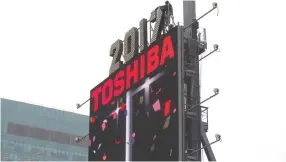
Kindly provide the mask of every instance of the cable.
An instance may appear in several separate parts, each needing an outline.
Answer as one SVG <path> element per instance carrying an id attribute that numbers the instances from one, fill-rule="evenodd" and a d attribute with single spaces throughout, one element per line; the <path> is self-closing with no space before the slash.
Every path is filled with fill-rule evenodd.
<path id="1" fill-rule="evenodd" d="M 200 58 L 199 61 L 203 60 L 205 58 L 215 52 L 219 50 L 217 49 L 215 49 L 206 55 Z"/>
<path id="2" fill-rule="evenodd" d="M 89 100 L 90 102 L 90 98 L 88 99 L 83 103 L 81 104 L 76 104 L 77 109 L 78 109 L 88 102 Z"/>
<path id="3" fill-rule="evenodd" d="M 80 142 L 88 136 L 90 134 L 87 134 L 81 138 L 76 137 L 75 139 L 76 143 L 79 143 Z"/>
<path id="4" fill-rule="evenodd" d="M 201 104 L 209 100 L 219 94 L 217 91 L 215 94 L 209 97 L 197 104 L 192 106 L 192 107 L 187 109 L 187 111 L 189 111 L 194 108 L 198 106 L 200 107 Z M 217 88 L 213 89 L 216 90 L 216 89 Z"/>

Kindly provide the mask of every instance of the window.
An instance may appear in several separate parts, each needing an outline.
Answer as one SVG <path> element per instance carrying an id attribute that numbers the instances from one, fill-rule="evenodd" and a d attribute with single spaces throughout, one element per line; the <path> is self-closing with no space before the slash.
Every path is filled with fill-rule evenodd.
<path id="1" fill-rule="evenodd" d="M 33 157 L 44 156 L 46 155 L 46 151 L 43 149 L 39 147 L 32 146 L 31 151 L 31 153 Z"/>
<path id="2" fill-rule="evenodd" d="M 14 143 L 11 141 L 9 141 L 6 146 L 7 149 L 10 150 L 14 150 Z"/>
<path id="3" fill-rule="evenodd" d="M 70 144 L 73 145 L 78 146 L 79 145 L 75 140 L 76 137 L 80 137 L 79 136 L 71 135 L 70 138 Z"/>
<path id="4" fill-rule="evenodd" d="M 49 140 L 49 131 L 46 130 L 41 128 L 31 128 L 30 131 L 30 137 L 35 138 L 41 140 Z"/>
<path id="5" fill-rule="evenodd" d="M 14 148 L 16 152 L 21 154 L 22 153 L 24 152 L 24 148 L 22 143 L 16 143 L 14 146 Z"/>
<path id="6" fill-rule="evenodd" d="M 8 133 L 11 134 L 19 136 L 28 137 L 34 138 L 34 139 L 50 141 L 56 142 L 61 144 L 65 144 L 83 147 L 87 148 L 88 146 L 88 138 L 83 139 L 81 142 L 77 143 L 75 141 L 75 137 L 82 137 L 66 133 L 54 131 L 47 130 L 42 128 L 37 128 L 23 125 L 11 123 L 8 123 L 7 130 Z M 26 149 L 27 149 L 26 145 L 25 148 Z"/>
<path id="7" fill-rule="evenodd" d="M 9 157 L 9 153 L 1 151 L 1 160 L 5 161 L 9 161 L 10 160 Z"/>
<path id="8" fill-rule="evenodd" d="M 66 133 L 58 132 L 54 132 L 54 136 L 53 141 L 63 144 L 70 144 L 70 135 Z"/>
<path id="9" fill-rule="evenodd" d="M 68 160 L 68 156 L 60 151 L 54 151 L 56 152 L 51 152 L 50 155 L 53 159 L 62 160 Z"/>
<path id="10" fill-rule="evenodd" d="M 73 155 L 72 158 L 73 161 L 84 161 L 88 158 L 86 156 L 80 155 Z"/>
<path id="11" fill-rule="evenodd" d="M 11 134 L 19 136 L 23 136 L 28 137 L 29 135 L 30 127 L 28 126 L 24 126 L 19 124 L 9 123 L 8 122 L 8 126 L 7 130 L 8 128 L 7 132 Z"/>
<path id="12" fill-rule="evenodd" d="M 75 144 L 78 146 L 84 147 L 88 148 L 88 142 L 89 138 L 88 137 L 84 139 L 78 143 Z"/>

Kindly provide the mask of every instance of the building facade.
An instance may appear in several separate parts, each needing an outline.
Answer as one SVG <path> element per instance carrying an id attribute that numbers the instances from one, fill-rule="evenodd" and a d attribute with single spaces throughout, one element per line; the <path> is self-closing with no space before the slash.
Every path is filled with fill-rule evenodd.
<path id="1" fill-rule="evenodd" d="M 4 99 L 0 99 L 1 119 L 1 160 L 4 161 L 78 161 L 88 161 L 88 139 L 85 139 L 78 143 L 74 142 L 76 137 L 81 137 L 88 133 L 89 116 L 86 116 L 77 114 L 30 104 Z"/>

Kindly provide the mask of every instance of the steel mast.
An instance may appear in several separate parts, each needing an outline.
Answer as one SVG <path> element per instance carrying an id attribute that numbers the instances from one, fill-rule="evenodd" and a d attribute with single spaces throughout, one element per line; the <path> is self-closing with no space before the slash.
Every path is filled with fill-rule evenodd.
<path id="1" fill-rule="evenodd" d="M 213 8 L 199 18 L 196 18 L 196 4 L 194 0 L 186 0 L 183 2 L 184 24 L 184 58 L 184 77 L 185 85 L 184 83 L 185 99 L 185 120 L 184 124 L 185 134 L 184 144 L 185 152 L 185 160 L 190 161 L 201 161 L 201 150 L 204 149 L 207 157 L 209 161 L 217 161 L 211 148 L 211 145 L 216 142 L 221 141 L 220 135 L 216 135 L 216 141 L 210 143 L 206 134 L 208 130 L 208 120 L 202 120 L 202 116 L 207 118 L 208 114 L 208 108 L 200 105 L 204 102 L 208 100 L 217 95 L 218 95 L 219 91 L 216 87 L 214 90 L 215 94 L 211 96 L 203 101 L 201 101 L 200 92 L 200 67 L 199 62 L 214 52 L 218 51 L 218 45 L 214 45 L 214 50 L 209 53 L 202 58 L 198 57 L 203 53 L 204 53 L 207 47 L 206 36 L 205 28 L 202 33 L 198 33 L 199 25 L 198 21 L 212 11 L 217 8 L 217 4 L 213 2 Z"/>

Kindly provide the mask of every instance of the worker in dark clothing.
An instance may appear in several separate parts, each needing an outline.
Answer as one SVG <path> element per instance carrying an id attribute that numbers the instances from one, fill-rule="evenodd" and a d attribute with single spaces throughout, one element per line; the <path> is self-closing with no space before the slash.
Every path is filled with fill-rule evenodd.
<path id="1" fill-rule="evenodd" d="M 158 7 L 163 11 L 164 15 L 164 33 L 168 32 L 171 28 L 173 28 L 174 21 L 173 10 L 173 8 L 169 1 L 166 1 L 164 6 L 162 6 Z M 171 23 L 170 19 L 171 20 L 173 21 L 172 23 Z"/>

